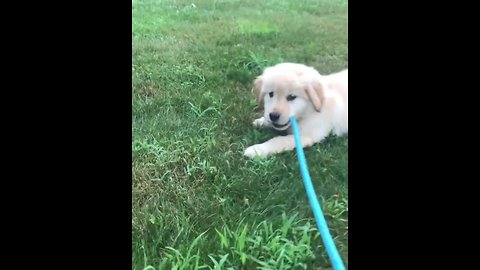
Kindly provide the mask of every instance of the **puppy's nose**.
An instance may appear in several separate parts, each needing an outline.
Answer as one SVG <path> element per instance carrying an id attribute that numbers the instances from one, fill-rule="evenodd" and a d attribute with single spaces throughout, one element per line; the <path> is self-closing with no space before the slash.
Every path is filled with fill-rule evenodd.
<path id="1" fill-rule="evenodd" d="M 271 121 L 275 122 L 276 121 L 280 118 L 280 114 L 276 112 L 273 112 L 269 114 L 269 116 L 271 120 Z"/>

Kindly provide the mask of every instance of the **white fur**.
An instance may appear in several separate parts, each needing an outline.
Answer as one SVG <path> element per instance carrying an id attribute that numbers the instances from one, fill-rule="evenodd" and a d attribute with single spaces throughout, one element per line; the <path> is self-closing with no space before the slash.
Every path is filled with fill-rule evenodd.
<path id="1" fill-rule="evenodd" d="M 264 116 L 254 121 L 253 125 L 257 127 L 273 127 L 269 114 L 273 112 L 281 113 L 277 124 L 286 126 L 274 128 L 278 130 L 287 130 L 289 135 L 275 137 L 263 143 L 250 146 L 245 150 L 244 155 L 251 158 L 255 156 L 265 157 L 274 154 L 295 149 L 295 143 L 289 121 L 290 115 L 294 115 L 299 127 L 301 137 L 302 147 L 307 147 L 322 141 L 331 133 L 340 136 L 348 134 L 348 68 L 340 72 L 322 76 L 313 68 L 302 64 L 288 63 L 283 63 L 266 69 L 256 80 L 254 88 L 257 93 L 259 100 L 264 107 Z M 294 100 L 288 101 L 286 97 L 290 95 L 297 96 Z M 272 91 L 274 97 L 269 97 Z"/>

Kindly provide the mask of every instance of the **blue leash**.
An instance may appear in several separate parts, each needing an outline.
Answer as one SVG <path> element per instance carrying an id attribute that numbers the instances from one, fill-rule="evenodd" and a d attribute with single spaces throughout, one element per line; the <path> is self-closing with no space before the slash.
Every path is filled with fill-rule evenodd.
<path id="1" fill-rule="evenodd" d="M 317 225 L 331 262 L 334 270 L 345 270 L 345 267 L 339 254 L 329 230 L 327 223 L 325 219 L 318 200 L 313 187 L 307 164 L 301 143 L 299 131 L 297 123 L 294 117 L 292 115 L 290 118 L 292 125 L 295 141 L 296 146 L 296 150 L 299 162 L 301 172 L 303 180 L 306 190 L 309 201 L 314 214 Z"/>

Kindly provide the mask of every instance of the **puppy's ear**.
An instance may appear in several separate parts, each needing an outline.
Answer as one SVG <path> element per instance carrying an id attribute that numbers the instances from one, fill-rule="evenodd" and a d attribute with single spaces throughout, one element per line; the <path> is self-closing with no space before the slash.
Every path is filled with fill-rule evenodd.
<path id="1" fill-rule="evenodd" d="M 259 76 L 254 80 L 253 85 L 252 92 L 254 93 L 257 99 L 258 105 L 261 109 L 263 106 L 264 96 L 261 92 L 263 81 L 263 80 L 262 76 Z"/>
<path id="2" fill-rule="evenodd" d="M 320 112 L 324 101 L 324 92 L 326 88 L 326 84 L 319 80 L 315 80 L 308 85 L 306 89 L 307 94 L 309 98 L 313 104 L 317 112 Z"/>

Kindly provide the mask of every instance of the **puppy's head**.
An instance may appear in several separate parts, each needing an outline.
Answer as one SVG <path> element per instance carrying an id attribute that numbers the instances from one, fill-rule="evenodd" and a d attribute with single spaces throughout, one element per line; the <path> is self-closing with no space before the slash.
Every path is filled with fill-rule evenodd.
<path id="1" fill-rule="evenodd" d="M 253 89 L 257 97 L 259 104 L 264 110 L 264 118 L 271 123 L 276 130 L 286 130 L 290 125 L 290 116 L 293 115 L 297 120 L 306 114 L 316 112 L 320 112 L 323 106 L 324 94 L 326 84 L 322 82 L 320 74 L 312 68 L 299 64 L 289 64 L 287 63 L 267 68 L 262 75 L 255 79 Z"/>

